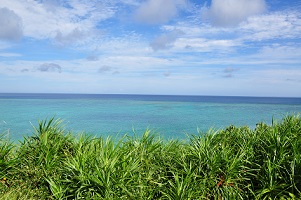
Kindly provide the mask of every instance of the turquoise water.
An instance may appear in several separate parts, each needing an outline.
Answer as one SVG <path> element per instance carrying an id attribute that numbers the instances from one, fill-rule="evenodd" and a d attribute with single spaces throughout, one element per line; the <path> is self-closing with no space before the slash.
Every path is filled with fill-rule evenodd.
<path id="1" fill-rule="evenodd" d="M 65 128 L 75 133 L 85 132 L 90 134 L 106 136 L 111 135 L 136 134 L 140 135 L 148 128 L 157 132 L 167 139 L 174 138 L 184 139 L 187 134 L 197 134 L 198 130 L 204 132 L 211 128 L 220 129 L 230 125 L 242 126 L 246 125 L 254 128 L 257 122 L 262 122 L 271 123 L 273 117 L 279 119 L 288 114 L 296 113 L 301 113 L 301 98 L 261 98 L 239 97 L 216 97 L 194 96 L 159 96 L 137 95 L 74 95 L 52 94 L 0 94 L 0 132 L 8 134 L 14 140 L 22 139 L 23 136 L 31 135 L 33 131 L 32 125 L 36 126 L 39 119 L 44 119 L 54 117 L 64 119 Z"/>

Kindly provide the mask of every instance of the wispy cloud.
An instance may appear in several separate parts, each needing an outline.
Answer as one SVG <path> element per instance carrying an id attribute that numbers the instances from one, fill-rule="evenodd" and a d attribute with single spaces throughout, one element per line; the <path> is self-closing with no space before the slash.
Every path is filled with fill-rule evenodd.
<path id="1" fill-rule="evenodd" d="M 290 39 L 299 38 L 301 34 L 301 13 L 293 11 L 284 11 L 280 12 L 276 12 L 263 15 L 259 16 L 255 16 L 250 18 L 238 28 L 244 34 L 243 39 L 251 41 L 257 41 L 277 39 Z"/>
<path id="2" fill-rule="evenodd" d="M 61 73 L 62 71 L 62 67 L 60 65 L 53 63 L 45 63 L 37 67 L 37 70 L 41 72 L 56 72 Z"/>
<path id="3" fill-rule="evenodd" d="M 16 53 L 1 53 L 0 51 L 0 57 L 19 57 L 23 55 Z"/>
<path id="4" fill-rule="evenodd" d="M 2 6 L 10 9 L 23 20 L 24 35 L 26 36 L 38 39 L 44 39 L 60 37 L 68 36 L 75 37 L 81 29 L 85 29 L 86 33 L 96 29 L 97 22 L 110 18 L 115 12 L 113 7 L 107 6 L 94 1 L 90 2 L 78 1 L 56 1 L 52 2 L 48 1 L 44 2 L 32 1 L 25 1 L 12 0 L 10 1 L 1 1 Z"/>

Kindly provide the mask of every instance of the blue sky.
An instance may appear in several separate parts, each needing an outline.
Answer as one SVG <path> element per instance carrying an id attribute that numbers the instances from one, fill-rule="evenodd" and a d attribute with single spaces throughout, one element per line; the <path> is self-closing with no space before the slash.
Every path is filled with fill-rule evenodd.
<path id="1" fill-rule="evenodd" d="M 282 1 L 276 0 L 148 0 L 0 0 L 0 92 L 86 93 L 150 94 L 213 95 L 246 96 L 278 96 L 301 97 L 301 0 Z"/>

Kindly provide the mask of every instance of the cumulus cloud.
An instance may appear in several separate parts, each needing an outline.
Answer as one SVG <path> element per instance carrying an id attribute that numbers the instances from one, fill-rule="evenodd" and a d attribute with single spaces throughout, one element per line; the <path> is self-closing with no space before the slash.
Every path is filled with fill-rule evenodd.
<path id="1" fill-rule="evenodd" d="M 63 68 L 59 65 L 54 63 L 45 63 L 41 65 L 37 68 L 38 71 L 43 72 L 56 72 L 61 73 L 62 69 Z"/>
<path id="2" fill-rule="evenodd" d="M 22 20 L 24 36 L 33 38 L 34 39 L 49 39 L 63 45 L 78 42 L 81 44 L 91 43 L 95 43 L 95 39 L 99 39 L 98 27 L 99 23 L 112 17 L 113 17 L 116 11 L 114 7 L 114 3 L 109 3 L 112 2 L 108 0 L 98 1 L 90 1 L 74 0 L 70 1 L 56 0 L 32 0 L 28 1 L 12 0 L 7 1 L 1 0 L 1 7 L 6 7 L 14 11 Z M 1 22 L 3 17 L 0 17 Z"/>
<path id="3" fill-rule="evenodd" d="M 167 22 L 171 19 L 177 15 L 178 9 L 180 7 L 186 6 L 185 5 L 185 0 L 148 0 L 141 4 L 141 5 L 137 10 L 135 14 L 135 18 L 138 22 L 152 24 L 158 24 Z"/>
<path id="4" fill-rule="evenodd" d="M 86 34 L 85 32 L 78 29 L 78 28 L 74 28 L 70 33 L 64 35 L 62 32 L 58 31 L 56 36 L 55 39 L 56 43 L 60 45 L 68 45 L 73 44 L 80 40 L 85 38 Z"/>
<path id="5" fill-rule="evenodd" d="M 253 15 L 261 14 L 262 13 L 266 10 L 267 6 L 266 5 L 265 0 L 212 0 L 211 6 L 209 7 L 203 7 L 203 13 L 204 17 L 209 19 L 214 25 L 219 26 L 232 26 L 236 25 L 245 20 L 249 17 Z"/>
<path id="6" fill-rule="evenodd" d="M 9 9 L 5 8 L 0 8 L 0 40 L 6 40 L 11 41 L 18 40 L 22 37 L 23 33 L 22 24 L 22 19 L 13 11 Z"/>
<path id="7" fill-rule="evenodd" d="M 180 36 L 184 34 L 185 33 L 179 30 L 175 30 L 168 33 L 162 35 L 154 39 L 150 44 L 150 45 L 154 51 L 168 49 L 172 47 L 174 43 L 177 39 Z"/>

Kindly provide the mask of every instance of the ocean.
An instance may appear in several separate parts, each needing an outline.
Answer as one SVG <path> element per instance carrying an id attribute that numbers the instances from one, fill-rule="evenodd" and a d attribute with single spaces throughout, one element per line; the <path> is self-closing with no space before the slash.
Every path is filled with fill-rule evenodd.
<path id="1" fill-rule="evenodd" d="M 166 139 L 185 139 L 188 135 L 202 133 L 206 132 L 210 129 L 218 130 L 231 125 L 240 126 L 248 126 L 255 129 L 256 123 L 261 122 L 271 124 L 272 120 L 280 120 L 285 116 L 291 114 L 297 114 L 301 113 L 301 98 L 247 97 L 203 96 L 136 95 L 88 94 L 0 94 L 0 133 L 7 134 L 13 141 L 20 140 L 25 136 L 33 135 L 33 126 L 38 126 L 38 120 L 43 120 L 55 117 L 63 120 L 63 124 L 66 131 L 70 131 L 74 134 L 85 133 L 98 136 L 120 136 L 125 134 L 132 135 L 142 135 L 146 129 L 149 129 Z"/>

